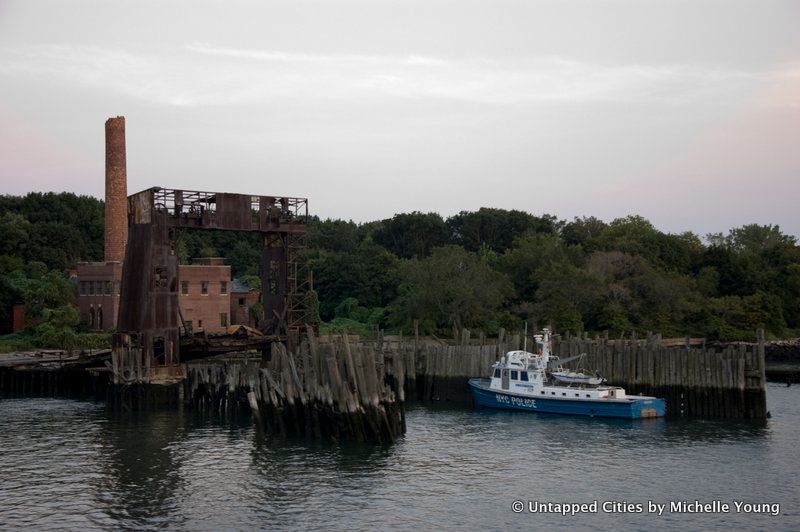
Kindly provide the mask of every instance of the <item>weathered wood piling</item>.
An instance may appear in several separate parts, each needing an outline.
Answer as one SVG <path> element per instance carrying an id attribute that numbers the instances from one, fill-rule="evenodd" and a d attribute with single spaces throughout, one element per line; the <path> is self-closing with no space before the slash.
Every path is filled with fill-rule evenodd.
<path id="1" fill-rule="evenodd" d="M 276 434 L 386 443 L 393 441 L 405 432 L 405 417 L 402 403 L 386 380 L 383 357 L 370 346 L 354 345 L 345 335 L 321 345 L 310 332 L 300 343 L 296 353 L 289 353 L 282 343 L 272 343 L 270 360 L 262 361 L 261 353 L 192 361 L 173 369 L 168 377 L 152 382 L 113 373 L 110 349 L 101 356 L 88 359 L 79 356 L 42 358 L 34 355 L 0 360 L 0 397 L 29 396 L 89 397 L 106 400 L 110 407 L 120 411 L 141 410 L 188 405 L 207 411 L 231 413 L 252 412 L 258 423 Z"/>
<path id="2" fill-rule="evenodd" d="M 568 367 L 596 370 L 611 384 L 625 387 L 629 394 L 653 395 L 667 400 L 668 415 L 716 418 L 764 419 L 767 415 L 765 388 L 764 340 L 763 331 L 759 330 L 757 344 L 744 344 L 717 349 L 688 341 L 682 346 L 663 346 L 659 335 L 649 335 L 644 339 L 634 338 L 611 340 L 606 336 L 553 336 L 553 353 L 563 358 L 586 353 L 582 360 L 569 363 Z M 520 334 L 507 336 L 502 332 L 496 341 L 475 345 L 469 343 L 469 335 L 462 336 L 457 343 L 432 340 L 385 338 L 380 340 L 389 378 L 398 383 L 404 383 L 404 391 L 411 397 L 423 401 L 445 401 L 462 402 L 471 399 L 466 382 L 470 378 L 487 376 L 490 365 L 509 350 L 521 349 L 524 343 Z M 533 349 L 533 339 L 529 337 L 527 347 Z"/>
<path id="3" fill-rule="evenodd" d="M 265 365 L 258 362 L 194 362 L 187 365 L 186 398 L 189 403 L 203 410 L 222 410 L 245 407 L 251 409 L 257 420 L 273 433 L 383 443 L 392 441 L 405 432 L 404 412 L 392 389 L 386 384 L 382 359 L 377 361 L 374 350 L 366 346 L 354 346 L 345 338 L 319 346 L 312 335 L 301 342 L 296 356 L 288 353 L 282 344 L 273 344 L 271 358 Z"/>
<path id="4" fill-rule="evenodd" d="M 279 434 L 381 442 L 392 441 L 405 431 L 404 403 L 408 400 L 469 403 L 471 399 L 467 382 L 470 378 L 487 376 L 491 365 L 509 350 L 534 347 L 532 335 L 526 341 L 521 333 L 507 335 L 502 329 L 497 339 L 472 339 L 469 331 L 460 331 L 455 340 L 401 336 L 361 339 L 338 335 L 319 339 L 311 334 L 301 341 L 295 353 L 288 353 L 282 344 L 274 343 L 269 361 L 245 357 L 198 360 L 183 364 L 169 383 L 113 383 L 109 353 L 75 356 L 68 359 L 28 358 L 0 362 L 0 396 L 39 395 L 105 398 L 113 406 L 123 410 L 187 404 L 207 411 L 251 411 L 259 424 Z M 760 419 L 767 418 L 764 333 L 758 330 L 758 343 L 706 346 L 703 341 L 664 342 L 659 335 L 648 334 L 646 338 L 609 339 L 607 335 L 554 335 L 553 353 L 563 358 L 585 353 L 583 358 L 567 366 L 598 371 L 610 384 L 624 386 L 629 394 L 652 395 L 666 399 L 669 415 L 709 418 Z"/>
<path id="5" fill-rule="evenodd" d="M 97 379 L 97 372 L 105 370 L 103 363 L 110 355 L 110 350 L 68 354 L 57 349 L 32 353 L 4 354 L 0 359 L 0 397 L 19 397 L 28 396 L 51 397 L 68 397 L 98 399 L 105 399 L 108 389 L 108 378 Z"/>

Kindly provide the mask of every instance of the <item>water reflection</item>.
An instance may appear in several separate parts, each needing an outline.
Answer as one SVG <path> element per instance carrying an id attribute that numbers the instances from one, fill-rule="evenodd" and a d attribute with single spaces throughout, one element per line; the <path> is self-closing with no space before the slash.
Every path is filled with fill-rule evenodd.
<path id="1" fill-rule="evenodd" d="M 176 509 L 176 494 L 181 488 L 183 480 L 180 474 L 181 458 L 173 450 L 182 444 L 193 427 L 182 411 L 137 413 L 107 413 L 99 431 L 94 436 L 103 449 L 105 474 L 97 495 L 97 506 L 107 507 L 112 518 L 129 526 L 139 528 L 149 525 L 157 526 L 161 523 L 160 516 L 166 516 Z"/>

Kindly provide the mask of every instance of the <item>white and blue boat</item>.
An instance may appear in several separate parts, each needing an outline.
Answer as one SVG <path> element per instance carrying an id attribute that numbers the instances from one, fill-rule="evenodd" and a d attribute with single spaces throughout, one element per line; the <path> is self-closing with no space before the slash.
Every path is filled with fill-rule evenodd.
<path id="1" fill-rule="evenodd" d="M 542 335 L 535 336 L 537 353 L 530 353 L 525 350 L 509 352 L 492 366 L 491 378 L 471 379 L 469 383 L 474 401 L 476 405 L 489 408 L 549 413 L 630 419 L 660 417 L 665 415 L 665 401 L 661 398 L 642 396 L 628 396 L 622 387 L 605 385 L 602 378 L 566 370 L 560 367 L 556 357 L 550 356 L 551 342 L 549 331 L 545 328 Z M 554 371 L 550 369 L 555 361 L 557 365 Z"/>

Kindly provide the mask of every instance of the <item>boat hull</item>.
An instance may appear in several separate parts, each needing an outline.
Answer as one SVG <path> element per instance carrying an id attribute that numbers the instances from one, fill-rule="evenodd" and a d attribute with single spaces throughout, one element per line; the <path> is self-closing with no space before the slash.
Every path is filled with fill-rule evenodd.
<path id="1" fill-rule="evenodd" d="M 489 379 L 470 379 L 469 384 L 475 404 L 479 406 L 489 408 L 558 414 L 631 419 L 661 417 L 665 415 L 665 401 L 659 398 L 651 397 L 631 397 L 623 399 L 606 399 L 588 400 L 582 399 L 534 397 L 489 389 Z"/>

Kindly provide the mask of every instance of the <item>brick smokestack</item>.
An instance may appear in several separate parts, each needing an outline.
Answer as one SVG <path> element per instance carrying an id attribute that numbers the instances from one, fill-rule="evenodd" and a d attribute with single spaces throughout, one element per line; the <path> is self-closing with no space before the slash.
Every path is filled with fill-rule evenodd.
<path id="1" fill-rule="evenodd" d="M 106 162 L 105 187 L 104 251 L 104 258 L 106 262 L 123 262 L 128 231 L 127 210 L 127 185 L 126 162 L 125 117 L 121 117 L 109 118 L 105 124 Z"/>

